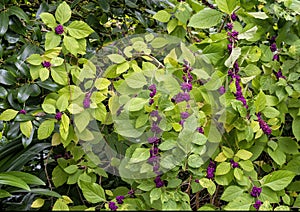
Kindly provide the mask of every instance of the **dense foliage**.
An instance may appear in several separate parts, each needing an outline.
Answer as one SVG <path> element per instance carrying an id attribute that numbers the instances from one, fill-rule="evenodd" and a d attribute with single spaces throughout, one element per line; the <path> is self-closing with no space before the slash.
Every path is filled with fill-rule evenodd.
<path id="1" fill-rule="evenodd" d="M 0 99 L 0 207 L 4 210 L 237 210 L 292 210 L 300 207 L 299 153 L 300 127 L 300 85 L 299 81 L 300 31 L 299 24 L 300 4 L 299 0 L 255 1 L 216 0 L 212 1 L 136 0 L 64 1 L 50 2 L 1 0 L 0 5 Z"/>

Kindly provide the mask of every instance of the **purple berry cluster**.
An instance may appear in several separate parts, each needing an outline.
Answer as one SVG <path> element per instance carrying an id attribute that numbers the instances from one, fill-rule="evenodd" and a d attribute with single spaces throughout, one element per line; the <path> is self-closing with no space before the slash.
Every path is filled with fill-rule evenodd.
<path id="1" fill-rule="evenodd" d="M 64 27 L 63 26 L 59 24 L 59 25 L 55 27 L 55 33 L 60 35 L 61 34 L 64 32 Z"/>
<path id="2" fill-rule="evenodd" d="M 277 71 L 279 72 L 275 72 L 276 78 L 279 79 L 281 78 L 285 79 L 287 78 L 283 75 L 281 70 Z"/>
<path id="3" fill-rule="evenodd" d="M 89 108 L 91 103 L 90 96 L 91 98 L 91 93 L 86 93 L 85 97 L 83 101 L 83 107 L 85 108 Z"/>
<path id="4" fill-rule="evenodd" d="M 257 114 L 258 120 L 260 127 L 266 135 L 270 135 L 272 132 L 271 128 L 270 128 L 266 122 L 261 118 L 261 113 L 259 113 Z"/>
<path id="5" fill-rule="evenodd" d="M 233 67 L 233 69 L 228 70 L 228 75 L 233 79 L 235 79 L 236 94 L 235 92 L 236 100 L 242 101 L 241 102 L 243 103 L 244 107 L 248 109 L 248 106 L 245 97 L 244 97 L 242 92 L 242 88 L 240 84 L 241 80 L 240 76 L 238 74 L 239 70 L 239 66 L 236 60 Z"/>
<path id="6" fill-rule="evenodd" d="M 212 161 L 211 160 L 207 168 L 206 172 L 206 176 L 209 180 L 210 179 L 214 178 L 214 174 L 216 166 L 216 164 Z"/>
<path id="7" fill-rule="evenodd" d="M 61 121 L 62 113 L 61 112 L 57 112 L 55 115 L 55 119 L 59 121 L 60 119 Z"/>
<path id="8" fill-rule="evenodd" d="M 111 200 L 108 204 L 110 210 L 112 211 L 116 211 L 118 208 L 118 207 L 115 202 L 112 201 Z M 116 196 L 116 200 L 118 204 L 122 204 L 124 199 L 126 198 L 122 195 L 119 196 Z"/>
<path id="9" fill-rule="evenodd" d="M 232 21 L 236 21 L 237 19 L 237 15 L 234 13 L 232 13 L 231 16 L 230 16 Z"/>
<path id="10" fill-rule="evenodd" d="M 271 37 L 270 40 L 271 45 L 270 46 L 270 50 L 274 53 L 273 58 L 274 62 L 275 60 L 277 61 L 279 60 L 279 56 L 277 52 L 276 37 L 275 35 Z"/>
<path id="11" fill-rule="evenodd" d="M 203 4 L 208 7 L 212 9 L 216 9 L 215 8 L 213 5 L 213 4 L 210 3 L 206 0 L 201 0 L 202 4 Z"/>
<path id="12" fill-rule="evenodd" d="M 239 166 L 238 162 L 235 162 L 232 158 L 230 161 L 232 168 L 238 168 Z"/>
<path id="13" fill-rule="evenodd" d="M 154 135 L 153 136 L 148 138 L 148 143 L 152 145 L 151 149 L 150 150 L 150 156 L 148 159 L 148 163 L 150 163 L 153 167 L 153 172 L 157 175 L 155 179 L 154 180 L 155 183 L 157 188 L 164 186 L 164 182 L 161 180 L 160 175 L 161 174 L 159 171 L 160 165 L 159 161 L 160 162 L 159 150 L 158 146 L 160 142 L 160 137 L 159 139 L 158 134 L 162 132 L 162 131 L 159 126 L 159 124 L 162 119 L 157 110 L 153 110 L 150 114 L 153 120 L 151 126 L 151 131 L 152 131 Z"/>
<path id="14" fill-rule="evenodd" d="M 254 204 L 253 203 L 253 207 L 257 210 L 259 210 L 259 209 L 262 204 L 263 203 L 259 200 L 256 200 Z"/>
<path id="15" fill-rule="evenodd" d="M 49 61 L 43 61 L 42 64 L 42 66 L 46 68 L 50 68 L 51 64 Z"/>
<path id="16" fill-rule="evenodd" d="M 149 105 L 152 105 L 154 103 L 154 99 L 153 98 L 156 94 L 157 90 L 156 89 L 156 85 L 154 84 L 151 85 L 147 88 L 151 91 L 149 95 L 150 96 Z"/>
<path id="17" fill-rule="evenodd" d="M 252 197 L 259 197 L 260 193 L 261 195 L 262 189 L 262 188 L 254 186 L 253 186 L 250 194 L 251 194 Z"/>
<path id="18" fill-rule="evenodd" d="M 253 186 L 251 191 L 250 194 L 253 198 L 254 197 L 258 198 L 260 195 L 262 191 L 262 188 L 254 186 Z M 253 207 L 257 210 L 259 209 L 262 204 L 262 203 L 261 201 L 257 199 L 255 203 L 254 202 Z"/>

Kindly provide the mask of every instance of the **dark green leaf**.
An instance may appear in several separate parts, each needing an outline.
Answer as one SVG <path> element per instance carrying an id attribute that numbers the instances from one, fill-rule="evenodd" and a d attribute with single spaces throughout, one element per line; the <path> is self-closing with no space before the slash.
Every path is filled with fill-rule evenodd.
<path id="1" fill-rule="evenodd" d="M 0 69 L 0 83 L 6 85 L 14 85 L 16 83 L 16 79 L 9 71 L 2 69 Z"/>
<path id="2" fill-rule="evenodd" d="M 8 13 L 4 11 L 3 10 L 0 14 L 0 36 L 3 36 L 6 32 L 7 31 L 9 22 Z"/>
<path id="3" fill-rule="evenodd" d="M 29 22 L 29 18 L 25 12 L 19 7 L 15 6 L 12 6 L 8 8 L 8 12 L 9 16 L 14 15 L 16 15 L 19 19 L 23 19 L 27 24 Z"/>

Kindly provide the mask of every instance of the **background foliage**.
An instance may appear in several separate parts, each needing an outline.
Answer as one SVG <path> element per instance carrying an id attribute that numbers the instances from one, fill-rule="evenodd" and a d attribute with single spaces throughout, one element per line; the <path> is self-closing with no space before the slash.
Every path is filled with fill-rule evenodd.
<path id="1" fill-rule="evenodd" d="M 143 0 L 58 1 L 52 2 L 1 0 L 0 5 L 0 99 L 0 142 L 0 204 L 2 210 L 94 210 L 98 209 L 119 210 L 164 210 L 168 209 L 195 210 L 219 209 L 224 210 L 292 210 L 300 207 L 299 186 L 299 143 L 300 137 L 299 88 L 299 0 L 264 1 L 230 0 L 201 1 Z M 107 161 L 107 152 L 111 149 L 116 150 Z M 186 100 L 181 94 L 190 96 Z"/>

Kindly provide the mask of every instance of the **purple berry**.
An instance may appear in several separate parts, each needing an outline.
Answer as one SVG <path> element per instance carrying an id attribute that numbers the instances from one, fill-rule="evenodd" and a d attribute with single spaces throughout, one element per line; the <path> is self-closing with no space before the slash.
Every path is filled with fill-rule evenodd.
<path id="1" fill-rule="evenodd" d="M 251 196 L 255 197 L 259 197 L 260 194 L 262 190 L 262 188 L 254 186 L 253 187 L 250 194 L 251 194 Z"/>
<path id="2" fill-rule="evenodd" d="M 229 43 L 227 46 L 228 52 L 231 53 L 233 48 L 232 43 Z"/>
<path id="3" fill-rule="evenodd" d="M 83 104 L 84 108 L 89 108 L 90 106 L 91 100 L 90 99 L 91 93 L 87 93 L 85 96 L 84 101 L 83 99 Z"/>
<path id="4" fill-rule="evenodd" d="M 187 112 L 181 112 L 181 118 L 183 119 L 187 119 L 189 117 L 189 113 Z"/>
<path id="5" fill-rule="evenodd" d="M 116 211 L 118 208 L 118 207 L 115 202 L 110 201 L 109 203 L 109 207 L 112 211 Z"/>
<path id="6" fill-rule="evenodd" d="M 199 183 L 199 179 L 195 179 L 195 182 L 198 183 Z"/>
<path id="7" fill-rule="evenodd" d="M 221 95 L 225 93 L 226 91 L 225 87 L 223 86 L 221 86 L 218 90 Z"/>
<path id="8" fill-rule="evenodd" d="M 22 109 L 18 112 L 21 114 L 26 114 L 26 110 Z"/>
<path id="9" fill-rule="evenodd" d="M 277 48 L 276 43 L 272 43 L 270 47 L 271 51 L 274 52 L 278 49 Z"/>
<path id="10" fill-rule="evenodd" d="M 149 105 L 152 105 L 154 103 L 154 99 L 151 98 L 149 101 Z"/>
<path id="11" fill-rule="evenodd" d="M 237 19 L 237 15 L 234 13 L 232 13 L 231 16 L 232 21 L 236 21 Z"/>
<path id="12" fill-rule="evenodd" d="M 232 23 L 228 23 L 227 22 L 226 27 L 228 30 L 232 30 L 233 26 L 233 24 Z"/>
<path id="13" fill-rule="evenodd" d="M 123 196 L 116 196 L 116 200 L 118 204 L 122 204 L 125 197 Z"/>
<path id="14" fill-rule="evenodd" d="M 43 67 L 48 68 L 52 65 L 51 64 L 49 61 L 43 61 L 42 64 Z"/>
<path id="15" fill-rule="evenodd" d="M 55 119 L 59 121 L 60 119 L 61 121 L 62 113 L 61 112 L 57 112 L 55 116 Z"/>
<path id="16" fill-rule="evenodd" d="M 238 162 L 235 162 L 235 161 L 231 159 L 230 161 L 232 168 L 238 168 L 239 166 Z"/>
<path id="17" fill-rule="evenodd" d="M 197 129 L 196 129 L 199 133 L 204 134 L 204 129 L 201 127 L 197 127 Z"/>
<path id="18" fill-rule="evenodd" d="M 278 62 L 279 58 L 279 55 L 278 54 L 274 54 L 273 57 L 272 61 L 273 59 L 273 61 L 277 60 Z"/>
<path id="19" fill-rule="evenodd" d="M 256 210 L 260 210 L 259 209 L 262 204 L 263 203 L 259 200 L 255 200 L 257 201 L 253 204 L 253 206 Z"/>
<path id="20" fill-rule="evenodd" d="M 59 24 L 59 25 L 55 27 L 55 33 L 58 34 L 62 34 L 64 31 L 64 27 L 63 26 Z"/>
<path id="21" fill-rule="evenodd" d="M 155 137 L 149 137 L 148 139 L 148 143 L 151 144 L 155 143 L 155 144 L 159 142 L 159 138 L 158 138 L 154 136 Z"/>
<path id="22" fill-rule="evenodd" d="M 128 195 L 132 198 L 134 198 L 134 195 L 135 193 L 133 189 L 132 189 L 128 191 Z"/>
<path id="23" fill-rule="evenodd" d="M 162 131 L 158 125 L 157 124 L 153 124 L 151 127 L 151 131 L 157 134 L 161 133 Z"/>
<path id="24" fill-rule="evenodd" d="M 184 82 L 181 84 L 181 89 L 184 91 L 191 91 L 192 89 L 192 84 Z"/>
<path id="25" fill-rule="evenodd" d="M 156 85 L 154 84 L 151 85 L 147 88 L 151 91 L 156 90 Z"/>
<path id="26" fill-rule="evenodd" d="M 160 187 L 164 186 L 164 182 L 161 180 L 160 176 L 156 176 L 156 179 L 155 177 L 154 181 L 156 185 L 156 188 L 160 188 Z"/>
<path id="27" fill-rule="evenodd" d="M 259 113 L 257 114 L 258 120 L 260 127 L 266 135 L 270 135 L 272 132 L 271 128 L 270 128 L 266 122 L 261 118 L 261 114 Z"/>

